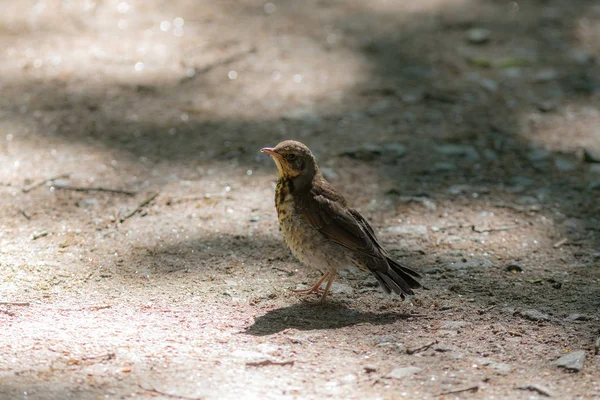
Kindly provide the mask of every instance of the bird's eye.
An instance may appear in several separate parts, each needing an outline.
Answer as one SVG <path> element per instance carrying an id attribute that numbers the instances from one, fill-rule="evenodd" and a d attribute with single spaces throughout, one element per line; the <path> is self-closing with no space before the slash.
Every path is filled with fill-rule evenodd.
<path id="1" fill-rule="evenodd" d="M 294 154 L 288 154 L 285 156 L 288 161 L 294 161 L 292 160 L 296 159 L 296 155 Z"/>

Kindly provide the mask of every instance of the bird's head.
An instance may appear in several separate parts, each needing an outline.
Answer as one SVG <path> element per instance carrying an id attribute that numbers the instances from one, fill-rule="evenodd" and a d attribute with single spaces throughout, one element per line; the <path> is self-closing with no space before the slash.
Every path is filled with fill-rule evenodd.
<path id="1" fill-rule="evenodd" d="M 318 167 L 316 161 L 309 148 L 303 144 L 299 142 L 291 140 L 287 140 L 280 143 L 273 148 L 265 147 L 260 151 L 270 155 L 273 159 L 277 166 L 280 178 L 291 179 L 300 183 L 310 183 L 318 171 Z"/>

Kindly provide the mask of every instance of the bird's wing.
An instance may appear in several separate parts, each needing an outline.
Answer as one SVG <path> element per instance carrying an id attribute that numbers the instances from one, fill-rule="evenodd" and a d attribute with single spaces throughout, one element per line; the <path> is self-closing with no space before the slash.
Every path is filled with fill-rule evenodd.
<path id="1" fill-rule="evenodd" d="M 381 259 L 383 254 L 382 249 L 376 239 L 373 230 L 366 221 L 356 210 L 350 209 L 345 207 L 342 202 L 329 198 L 326 193 L 317 195 L 313 193 L 302 196 L 298 204 L 298 211 L 309 225 L 320 232 L 330 240 L 349 249 L 356 251 L 377 259 Z"/>

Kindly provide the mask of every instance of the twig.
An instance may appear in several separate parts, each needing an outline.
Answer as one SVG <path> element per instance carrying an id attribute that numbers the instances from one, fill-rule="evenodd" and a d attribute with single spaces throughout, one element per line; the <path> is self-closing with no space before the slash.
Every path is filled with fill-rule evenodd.
<path id="1" fill-rule="evenodd" d="M 202 196 L 192 196 L 177 198 L 173 198 L 169 199 L 166 203 L 166 205 L 172 205 L 181 203 L 189 201 L 205 200 L 206 198 L 204 195 Z"/>
<path id="2" fill-rule="evenodd" d="M 48 235 L 49 234 L 48 231 L 43 231 L 35 233 L 32 236 L 32 240 L 36 240 L 42 237 L 44 237 Z"/>
<path id="3" fill-rule="evenodd" d="M 134 196 L 137 192 L 123 190 L 119 189 L 114 189 L 102 187 L 86 187 L 72 186 L 64 185 L 66 186 L 58 185 L 54 188 L 64 190 L 69 190 L 83 192 L 89 192 L 93 191 L 104 192 L 109 193 L 122 194 L 130 196 Z"/>
<path id="4" fill-rule="evenodd" d="M 120 223 L 122 223 L 126 220 L 131 217 L 147 205 L 159 195 L 159 192 L 155 192 L 147 198 L 132 210 L 119 219 Z"/>
<path id="5" fill-rule="evenodd" d="M 465 392 L 477 392 L 479 388 L 478 384 L 473 386 L 468 387 L 461 389 L 453 390 L 442 392 L 438 395 L 440 396 L 444 395 L 460 393 Z"/>
<path id="6" fill-rule="evenodd" d="M 10 316 L 15 316 L 16 314 L 12 312 L 5 310 L 0 309 L 0 313 L 3 313 Z"/>
<path id="7" fill-rule="evenodd" d="M 228 57 L 222 59 L 218 61 L 200 68 L 194 68 L 194 75 L 185 77 L 180 80 L 180 84 L 193 80 L 198 74 L 203 74 L 208 72 L 218 67 L 230 64 L 239 60 L 250 54 L 254 54 L 257 50 L 255 46 L 250 49 L 236 53 Z"/>
<path id="8" fill-rule="evenodd" d="M 422 351 L 429 349 L 432 346 L 438 343 L 438 341 L 437 340 L 416 348 L 408 348 L 406 351 L 407 354 L 411 355 L 416 353 Z"/>
<path id="9" fill-rule="evenodd" d="M 273 269 L 283 272 L 290 276 L 293 276 L 295 273 L 295 271 L 285 270 L 287 269 L 277 267 L 273 267 Z"/>
<path id="10" fill-rule="evenodd" d="M 541 395 L 548 397 L 552 397 L 552 395 L 548 390 L 541 386 L 534 384 L 526 384 L 528 385 L 524 385 L 516 387 L 516 389 L 521 390 L 525 390 L 534 391 L 540 394 Z"/>
<path id="11" fill-rule="evenodd" d="M 27 220 L 31 220 L 31 216 L 25 211 L 26 210 L 20 209 L 20 214 L 24 216 Z"/>
<path id="12" fill-rule="evenodd" d="M 28 302 L 0 302 L 0 305 L 17 306 L 28 306 L 31 304 Z"/>
<path id="13" fill-rule="evenodd" d="M 502 226 L 495 228 L 478 228 L 474 225 L 473 224 L 472 229 L 472 230 L 478 233 L 482 233 L 498 231 L 503 231 L 515 229 L 519 227 L 519 225 L 512 225 Z"/>
<path id="14" fill-rule="evenodd" d="M 34 189 L 43 185 L 49 182 L 59 179 L 63 178 L 67 178 L 71 175 L 67 173 L 63 174 L 52 177 L 38 182 L 26 187 L 22 188 L 22 193 L 27 193 Z"/>
<path id="15" fill-rule="evenodd" d="M 110 360 L 115 358 L 115 353 L 106 353 L 108 354 L 104 354 L 95 356 L 85 356 L 80 359 L 83 361 L 92 360 L 103 359 Z"/>
<path id="16" fill-rule="evenodd" d="M 150 392 L 169 397 L 173 398 L 177 398 L 187 400 L 197 400 L 201 398 L 199 397 L 184 397 L 186 396 L 172 394 L 165 392 L 160 391 L 151 387 L 145 387 L 139 383 L 138 382 L 138 386 L 145 391 Z"/>
<path id="17" fill-rule="evenodd" d="M 263 366 L 275 365 L 280 366 L 290 365 L 294 366 L 295 360 L 284 361 L 278 362 L 280 361 L 274 361 L 267 359 L 268 360 L 264 360 L 256 362 L 246 362 L 246 366 L 262 367 Z"/>
<path id="18" fill-rule="evenodd" d="M 568 239 L 569 238 L 564 238 L 560 240 L 553 244 L 553 248 L 558 248 L 564 244 L 567 243 Z"/>
<path id="19" fill-rule="evenodd" d="M 89 309 L 94 310 L 98 310 L 107 309 L 113 307 L 110 305 L 97 305 L 89 307 Z"/>

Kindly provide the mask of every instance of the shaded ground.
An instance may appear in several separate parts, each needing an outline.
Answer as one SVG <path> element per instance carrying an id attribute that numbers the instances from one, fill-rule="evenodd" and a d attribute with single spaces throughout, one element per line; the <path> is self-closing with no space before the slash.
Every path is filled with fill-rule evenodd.
<path id="1" fill-rule="evenodd" d="M 540 392 L 516 389 L 523 385 L 539 385 L 558 398 L 599 398 L 600 357 L 594 354 L 594 342 L 600 334 L 600 167 L 583 159 L 584 149 L 600 149 L 600 7 L 593 0 L 512 2 L 463 0 L 405 2 L 313 1 L 239 1 L 199 2 L 183 1 L 3 2 L 0 20 L 0 165 L 0 301 L 29 305 L 0 305 L 0 399 L 141 398 L 436 398 L 447 391 L 474 388 L 445 398 L 542 398 Z M 423 273 L 426 288 L 406 302 L 379 292 L 373 279 L 351 269 L 336 283 L 330 304 L 319 306 L 290 292 L 290 288 L 311 283 L 320 273 L 301 267 L 288 253 L 278 231 L 273 203 L 275 167 L 258 149 L 291 137 L 302 141 L 315 151 L 329 178 L 351 197 L 351 203 L 370 219 L 395 257 Z M 556 358 L 578 349 L 587 351 L 582 371 L 571 374 L 553 365 Z M 65 190 L 65 186 L 119 188 L 136 194 Z M 123 222 L 119 222 L 154 192 L 159 195 Z M 413 366 L 421 370 L 405 378 L 394 369 Z M 32 184 L 63 174 L 69 175 L 24 192 Z M 482 44 L 474 36 L 473 28 L 484 28 Z"/>

